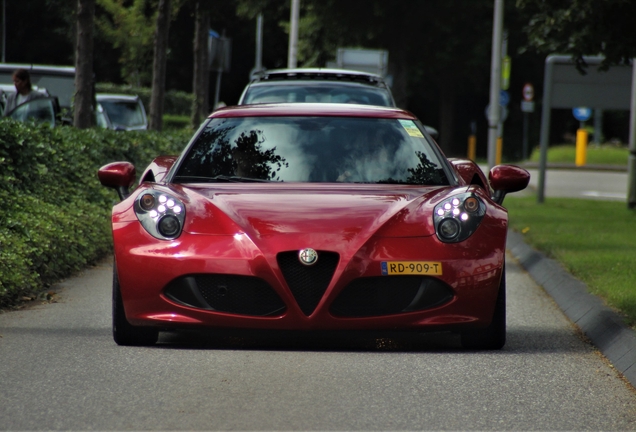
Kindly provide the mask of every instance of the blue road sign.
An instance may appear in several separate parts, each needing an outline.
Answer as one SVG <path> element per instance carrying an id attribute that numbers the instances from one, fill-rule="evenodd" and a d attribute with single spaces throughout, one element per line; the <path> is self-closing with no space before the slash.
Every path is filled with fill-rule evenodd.
<path id="1" fill-rule="evenodd" d="M 572 110 L 574 117 L 579 121 L 586 121 L 590 119 L 592 114 L 592 112 L 591 108 L 583 107 L 577 107 Z"/>
<path id="2" fill-rule="evenodd" d="M 500 105 L 505 107 L 506 106 L 508 105 L 510 101 L 510 97 L 509 93 L 505 90 L 501 90 L 500 93 Z"/>

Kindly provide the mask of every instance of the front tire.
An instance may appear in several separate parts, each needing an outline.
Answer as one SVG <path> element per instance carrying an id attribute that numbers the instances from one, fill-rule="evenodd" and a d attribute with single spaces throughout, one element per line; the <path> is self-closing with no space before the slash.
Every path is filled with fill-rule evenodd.
<path id="1" fill-rule="evenodd" d="M 505 266 L 502 272 L 498 295 L 496 300 L 495 309 L 492 321 L 490 325 L 483 329 L 467 331 L 461 333 L 461 343 L 463 348 L 475 350 L 496 350 L 500 349 L 505 345 L 506 339 L 506 277 Z"/>
<path id="2" fill-rule="evenodd" d="M 116 266 L 114 266 L 113 276 L 112 309 L 112 327 L 114 340 L 118 345 L 127 346 L 145 346 L 154 345 L 158 339 L 158 330 L 148 327 L 133 326 L 126 319 L 120 288 Z"/>

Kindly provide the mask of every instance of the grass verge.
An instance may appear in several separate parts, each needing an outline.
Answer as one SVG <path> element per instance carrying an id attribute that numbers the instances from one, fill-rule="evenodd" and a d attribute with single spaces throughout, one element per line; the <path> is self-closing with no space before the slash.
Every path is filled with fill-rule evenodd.
<path id="1" fill-rule="evenodd" d="M 627 147 L 612 145 L 588 145 L 586 155 L 586 163 L 592 165 L 627 165 L 629 151 Z M 548 149 L 547 159 L 548 163 L 575 163 L 576 149 L 575 145 L 555 145 Z M 528 160 L 532 162 L 539 162 L 540 156 L 540 149 L 536 147 Z"/>
<path id="2" fill-rule="evenodd" d="M 636 327 L 636 212 L 630 211 L 623 202 L 555 198 L 538 205 L 535 197 L 516 197 L 512 195 L 506 198 L 505 205 L 509 211 L 510 227 L 516 231 L 522 233 L 527 244 L 560 262 L 569 272 L 587 285 L 591 293 L 599 296 L 611 307 L 623 314 L 628 325 Z"/>

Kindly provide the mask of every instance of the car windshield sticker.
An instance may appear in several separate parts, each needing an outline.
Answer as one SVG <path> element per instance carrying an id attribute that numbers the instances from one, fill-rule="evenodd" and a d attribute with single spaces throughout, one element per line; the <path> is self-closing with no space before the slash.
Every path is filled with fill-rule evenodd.
<path id="1" fill-rule="evenodd" d="M 423 135 L 412 120 L 399 120 L 400 124 L 401 124 L 408 134 L 409 136 L 423 138 L 425 137 Z"/>

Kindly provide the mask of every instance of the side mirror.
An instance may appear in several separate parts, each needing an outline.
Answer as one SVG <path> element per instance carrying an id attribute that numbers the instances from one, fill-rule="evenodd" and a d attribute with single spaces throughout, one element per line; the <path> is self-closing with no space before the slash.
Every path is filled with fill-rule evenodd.
<path id="1" fill-rule="evenodd" d="M 128 162 L 115 162 L 102 166 L 98 171 L 98 178 L 103 186 L 116 189 L 121 200 L 125 199 L 130 195 L 129 188 L 134 183 L 136 176 L 136 171 L 134 165 Z"/>
<path id="2" fill-rule="evenodd" d="M 489 181 L 494 192 L 492 199 L 499 204 L 502 204 L 506 194 L 516 192 L 524 189 L 528 186 L 530 179 L 530 175 L 528 171 L 522 168 L 512 165 L 497 165 L 490 170 L 489 175 Z"/>
<path id="3" fill-rule="evenodd" d="M 437 140 L 439 136 L 439 134 L 438 130 L 431 126 L 425 125 L 424 126 L 425 129 L 433 139 Z"/>

